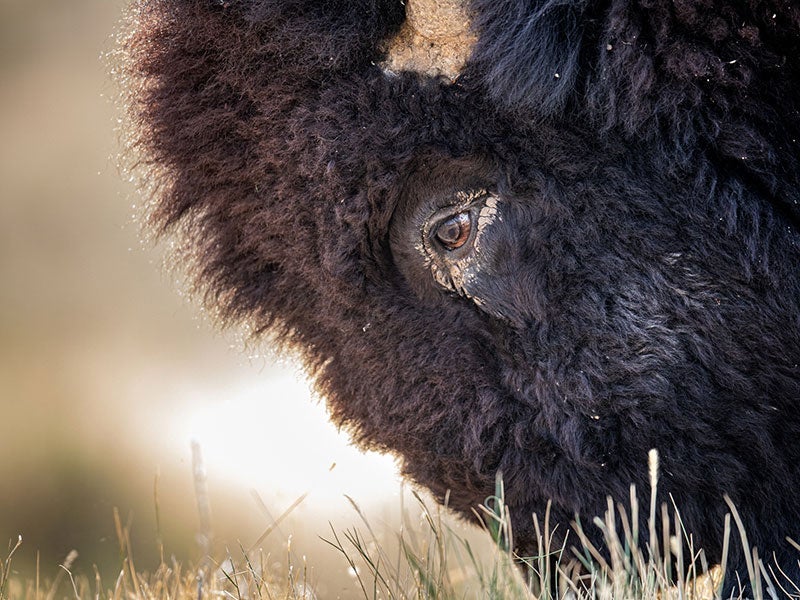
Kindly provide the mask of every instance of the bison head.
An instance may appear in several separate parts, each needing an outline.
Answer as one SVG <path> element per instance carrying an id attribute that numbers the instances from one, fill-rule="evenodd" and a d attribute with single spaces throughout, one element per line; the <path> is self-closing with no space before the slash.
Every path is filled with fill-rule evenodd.
<path id="1" fill-rule="evenodd" d="M 244 322 L 302 357 L 339 423 L 363 446 L 398 455 L 405 474 L 466 515 L 492 493 L 501 472 L 521 554 L 535 550 L 532 516 L 551 502 L 563 535 L 576 515 L 601 515 L 608 497 L 625 500 L 632 482 L 646 489 L 646 453 L 657 447 L 662 463 L 661 495 L 672 494 L 695 541 L 714 562 L 721 554 L 725 493 L 737 504 L 754 543 L 799 575 L 784 538 L 800 535 L 800 268 L 800 94 L 800 13 L 777 2 L 713 3 L 476 0 L 460 6 L 472 24 L 459 30 L 470 44 L 441 42 L 455 60 L 439 74 L 407 71 L 420 50 L 403 46 L 412 58 L 389 54 L 410 36 L 402 1 L 324 2 L 313 0 L 141 0 L 125 43 L 135 143 L 153 190 L 152 221 L 160 230 L 176 230 L 206 301 L 228 322 Z"/>

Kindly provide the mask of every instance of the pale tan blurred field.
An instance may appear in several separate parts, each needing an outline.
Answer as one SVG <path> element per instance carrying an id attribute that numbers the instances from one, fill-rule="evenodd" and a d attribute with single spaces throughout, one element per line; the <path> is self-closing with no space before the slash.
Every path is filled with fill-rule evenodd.
<path id="1" fill-rule="evenodd" d="M 359 520 L 342 497 L 343 490 L 355 496 L 376 521 L 396 522 L 398 485 L 390 459 L 360 458 L 325 421 L 323 408 L 312 402 L 291 365 L 279 363 L 263 348 L 244 349 L 237 335 L 217 333 L 198 308 L 181 297 L 177 283 L 162 265 L 163 247 L 144 243 L 136 220 L 141 200 L 118 167 L 120 110 L 113 101 L 116 91 L 105 54 L 113 49 L 124 2 L 120 0 L 0 0 L 0 509 L 0 549 L 21 534 L 24 542 L 13 563 L 22 573 L 31 568 L 39 552 L 42 577 L 54 577 L 58 564 L 72 548 L 80 553 L 73 569 L 90 574 L 95 563 L 104 574 L 117 572 L 120 564 L 112 514 L 116 506 L 124 519 L 132 519 L 133 543 L 139 569 L 154 568 L 157 558 L 154 479 L 158 472 L 161 525 L 166 551 L 185 561 L 198 556 L 194 535 L 198 525 L 190 466 L 189 438 L 198 436 L 206 452 L 217 548 L 250 546 L 271 521 L 250 495 L 251 486 L 259 492 L 272 516 L 280 513 L 304 490 L 311 495 L 266 543 L 278 562 L 284 560 L 288 535 L 292 535 L 295 556 L 309 555 L 312 579 L 336 595 L 352 584 L 343 561 L 317 537 L 329 531 L 327 520 L 343 528 Z"/>

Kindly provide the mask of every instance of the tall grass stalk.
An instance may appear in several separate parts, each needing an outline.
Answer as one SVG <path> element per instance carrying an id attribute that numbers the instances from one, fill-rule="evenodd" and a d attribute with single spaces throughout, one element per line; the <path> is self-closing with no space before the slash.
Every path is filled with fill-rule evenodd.
<path id="1" fill-rule="evenodd" d="M 22 537 L 20 534 L 13 546 L 9 545 L 10 547 L 6 559 L 0 562 L 0 599 L 5 600 L 7 599 L 8 588 L 10 579 L 12 559 L 15 553 L 22 544 Z"/>

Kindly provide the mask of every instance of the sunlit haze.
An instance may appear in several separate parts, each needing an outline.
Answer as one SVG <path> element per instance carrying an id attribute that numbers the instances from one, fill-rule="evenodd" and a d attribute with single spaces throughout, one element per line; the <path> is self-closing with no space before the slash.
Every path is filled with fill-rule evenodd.
<path id="1" fill-rule="evenodd" d="M 181 409 L 169 425 L 168 439 L 178 447 L 174 449 L 184 453 L 193 439 L 200 443 L 207 469 L 216 477 L 228 478 L 266 492 L 275 491 L 291 496 L 310 492 L 307 503 L 330 502 L 348 494 L 365 501 L 380 500 L 397 491 L 399 482 L 394 461 L 390 457 L 363 453 L 349 444 L 346 434 L 339 431 L 329 422 L 324 404 L 312 395 L 308 382 L 288 368 L 283 372 L 253 377 L 243 381 L 223 382 L 218 388 L 189 390 Z"/>

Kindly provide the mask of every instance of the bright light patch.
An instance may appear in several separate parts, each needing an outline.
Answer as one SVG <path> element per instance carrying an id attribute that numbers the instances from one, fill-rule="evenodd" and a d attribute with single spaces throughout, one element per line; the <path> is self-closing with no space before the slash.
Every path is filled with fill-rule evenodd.
<path id="1" fill-rule="evenodd" d="M 309 384 L 299 376 L 290 373 L 270 374 L 260 373 L 254 380 L 192 394 L 191 402 L 178 417 L 172 429 L 171 438 L 187 449 L 191 440 L 197 440 L 201 446 L 209 477 L 213 479 L 223 478 L 255 488 L 262 494 L 283 496 L 288 500 L 306 492 L 311 492 L 306 504 L 341 499 L 345 493 L 366 502 L 381 499 L 397 493 L 400 484 L 396 466 L 392 457 L 364 453 L 351 446 L 347 437 L 330 423 L 323 403 L 313 398 Z"/>

